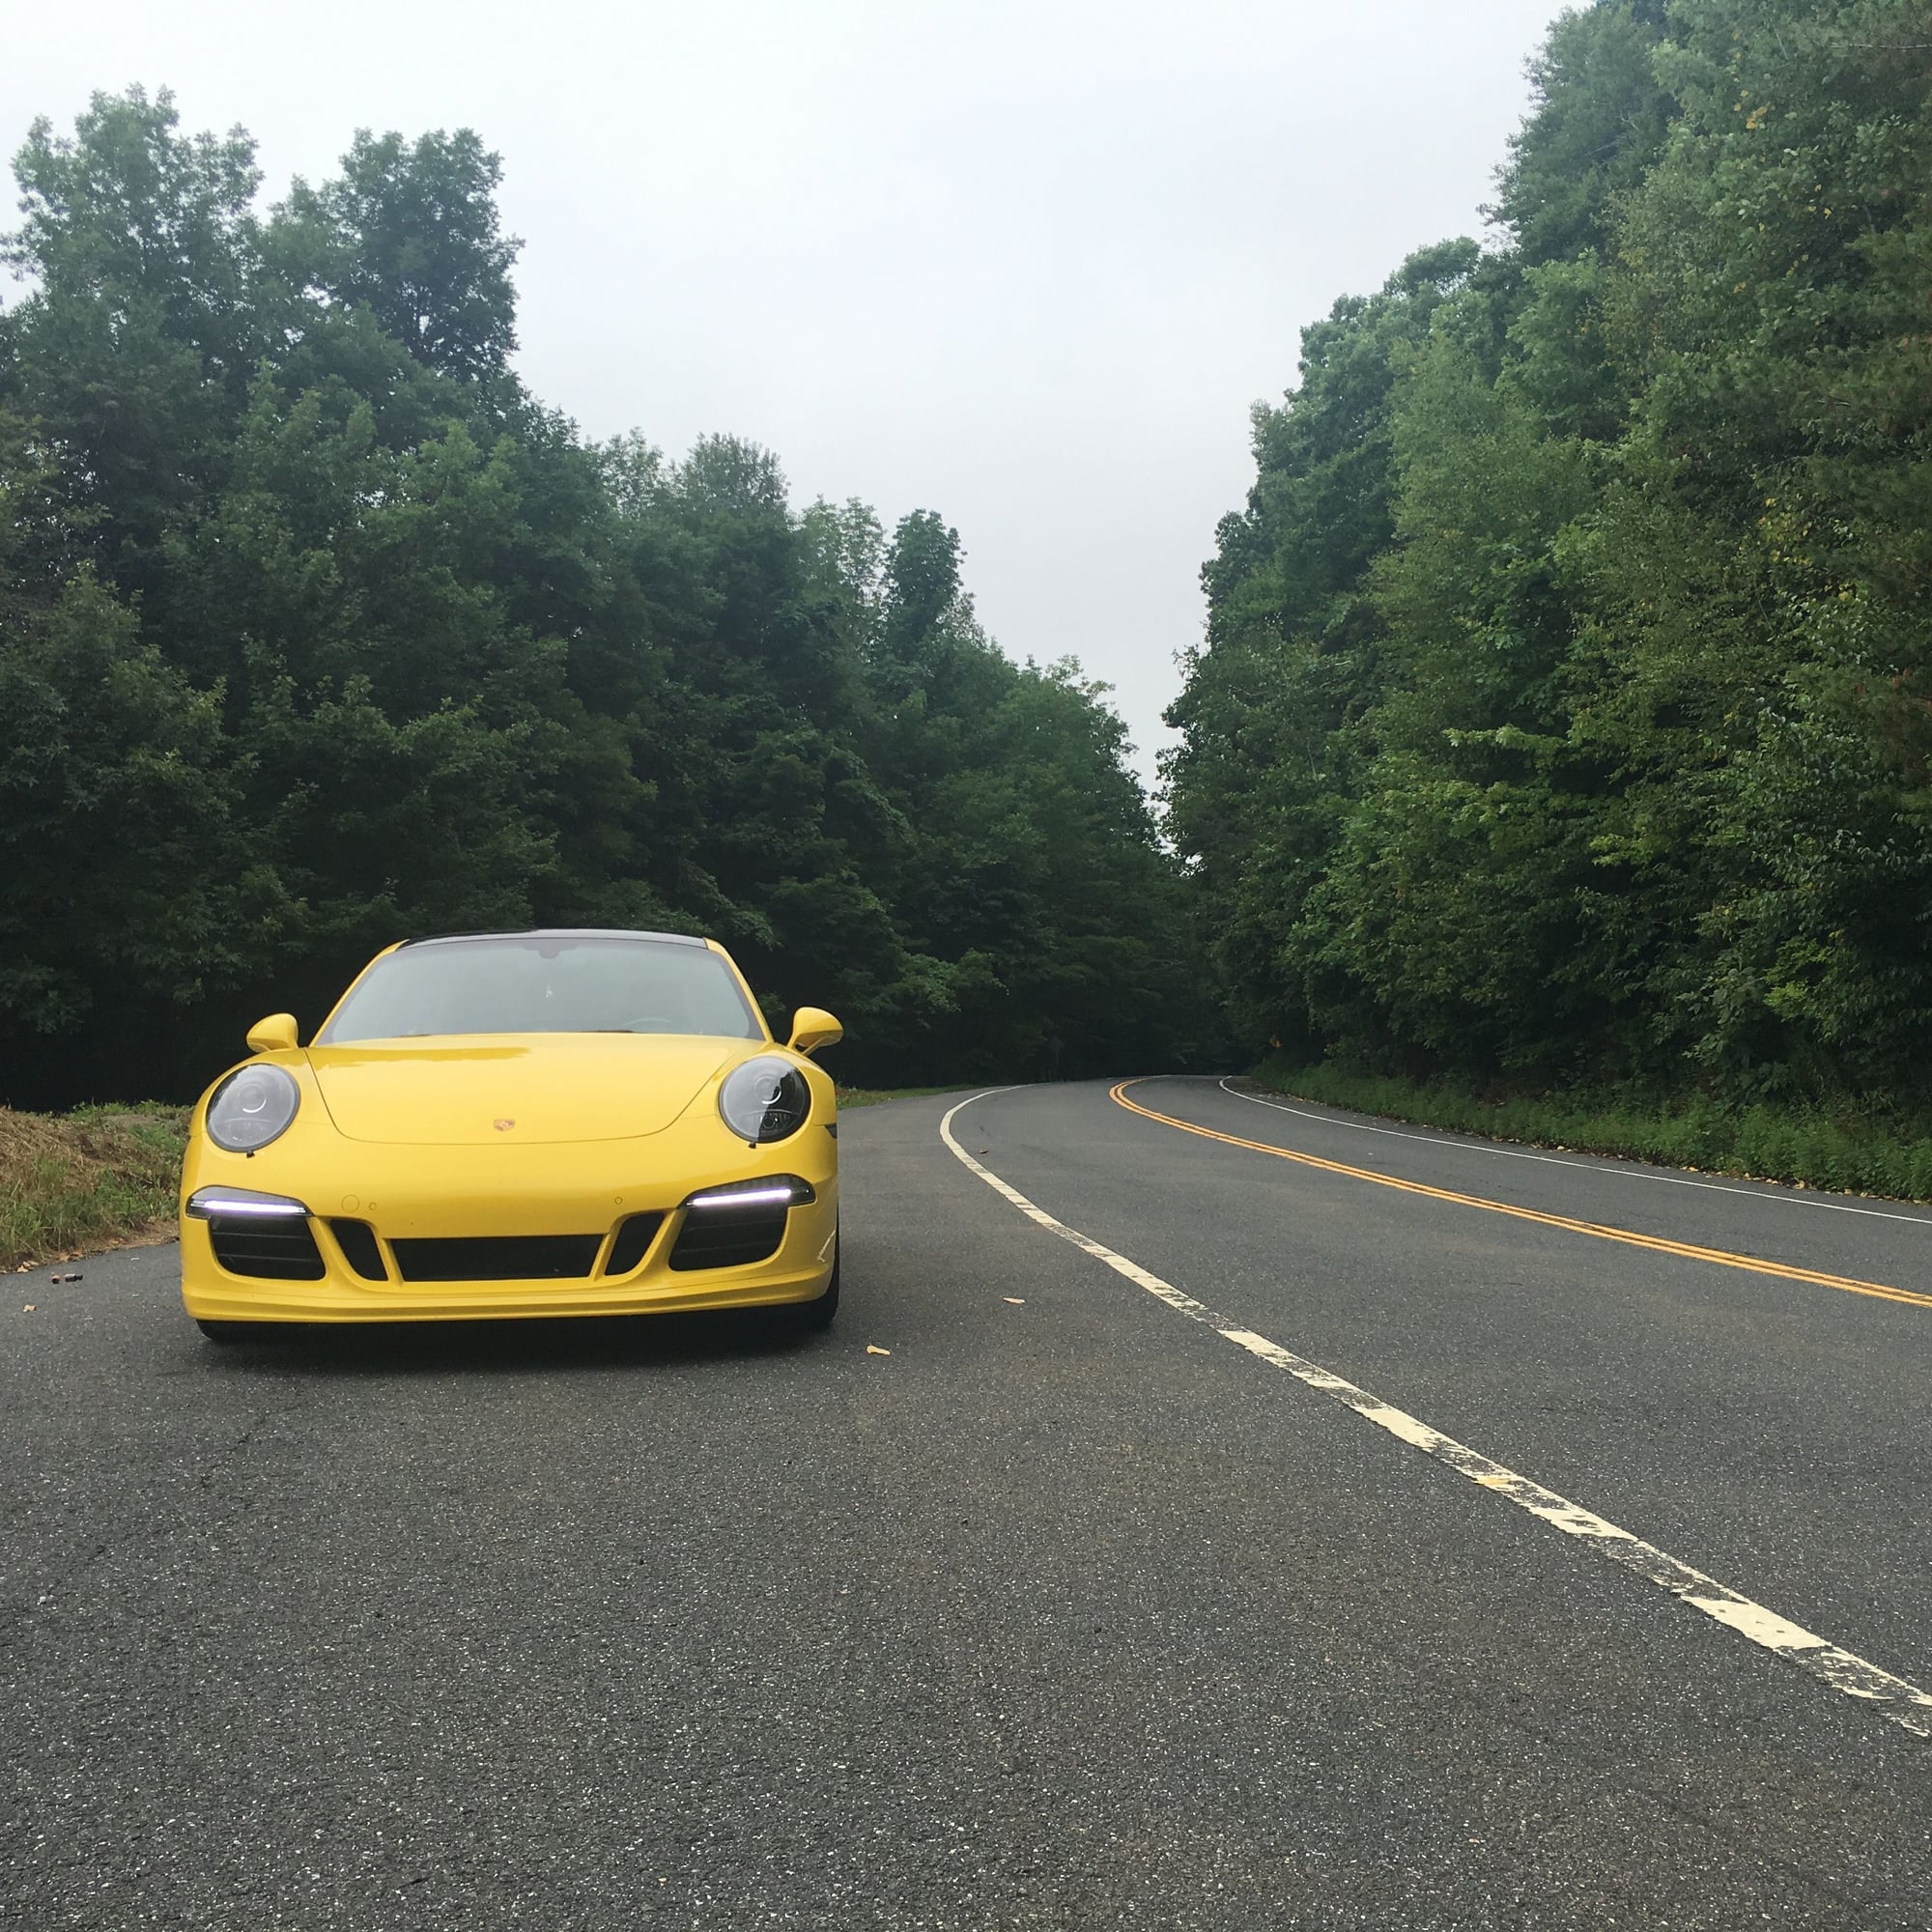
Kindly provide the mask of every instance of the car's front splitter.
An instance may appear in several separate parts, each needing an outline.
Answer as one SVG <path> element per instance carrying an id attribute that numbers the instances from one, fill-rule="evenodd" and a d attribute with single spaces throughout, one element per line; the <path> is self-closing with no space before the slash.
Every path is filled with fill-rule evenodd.
<path id="1" fill-rule="evenodd" d="M 608 1316 L 688 1312 L 799 1303 L 817 1299 L 828 1288 L 836 1256 L 836 1208 L 827 1203 L 825 1212 L 795 1208 L 784 1244 L 770 1261 L 745 1266 L 678 1273 L 662 1264 L 611 1281 L 586 1279 L 422 1283 L 370 1282 L 357 1278 L 319 1240 L 328 1269 L 320 1281 L 283 1281 L 235 1277 L 216 1264 L 205 1225 L 185 1223 L 183 1241 L 183 1299 L 188 1315 L 200 1321 L 341 1323 Z"/>

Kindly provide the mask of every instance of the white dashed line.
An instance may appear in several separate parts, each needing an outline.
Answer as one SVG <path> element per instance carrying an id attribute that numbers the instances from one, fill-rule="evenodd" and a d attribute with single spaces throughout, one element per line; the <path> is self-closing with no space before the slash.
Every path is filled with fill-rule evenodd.
<path id="1" fill-rule="evenodd" d="M 1540 1520 L 1842 1693 L 1869 1703 L 1881 1717 L 1920 1738 L 1932 1738 L 1932 1695 L 1780 1616 L 1594 1513 L 1495 1462 L 1320 1366 L 1241 1326 L 1152 1273 L 1049 1214 L 967 1152 L 952 1133 L 952 1122 L 963 1109 L 1007 1088 L 971 1094 L 944 1115 L 939 1130 L 945 1145 L 961 1163 L 1034 1222 L 1112 1268 L 1169 1306 L 1273 1367 L 1277 1368 Z"/>
<path id="2" fill-rule="evenodd" d="M 1235 1090 L 1224 1077 L 1216 1083 L 1229 1096 L 1322 1124 L 1480 1153 L 1552 1164 L 1614 1178 L 1636 1179 L 1720 1192 L 1759 1202 L 1825 1209 L 1904 1222 L 1932 1230 L 1932 1215 L 1883 1210 L 1794 1192 L 1766 1192 L 1760 1187 L 1740 1186 L 1682 1176 L 1649 1172 L 1637 1167 L 1604 1164 L 1453 1136 L 1445 1131 L 1414 1132 L 1348 1120 Z"/>

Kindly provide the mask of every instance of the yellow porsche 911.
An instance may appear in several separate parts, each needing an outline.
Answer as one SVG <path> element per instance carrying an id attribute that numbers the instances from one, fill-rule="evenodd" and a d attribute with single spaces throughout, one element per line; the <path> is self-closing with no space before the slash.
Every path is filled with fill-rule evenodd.
<path id="1" fill-rule="evenodd" d="M 217 1080 L 193 1113 L 182 1190 L 183 1295 L 187 1311 L 215 1342 L 261 1338 L 275 1324 L 631 1314 L 758 1306 L 800 1328 L 828 1325 L 839 1297 L 836 1090 L 809 1055 L 841 1037 L 838 1023 L 817 1008 L 798 1010 L 787 1044 L 775 1042 L 736 965 L 715 942 L 669 934 L 545 929 L 405 941 L 371 961 L 304 1049 L 290 1014 L 264 1019 L 247 1037 L 255 1056 Z"/>

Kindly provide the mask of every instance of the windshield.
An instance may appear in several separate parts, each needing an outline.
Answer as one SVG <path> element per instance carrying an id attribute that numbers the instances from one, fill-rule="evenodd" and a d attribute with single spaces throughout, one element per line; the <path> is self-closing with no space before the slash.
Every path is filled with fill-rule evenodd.
<path id="1" fill-rule="evenodd" d="M 317 1038 L 318 1045 L 388 1038 L 492 1033 L 658 1033 L 762 1039 L 763 1032 L 724 957 L 699 945 L 639 937 L 529 934 L 431 942 L 403 948 L 374 962 Z"/>

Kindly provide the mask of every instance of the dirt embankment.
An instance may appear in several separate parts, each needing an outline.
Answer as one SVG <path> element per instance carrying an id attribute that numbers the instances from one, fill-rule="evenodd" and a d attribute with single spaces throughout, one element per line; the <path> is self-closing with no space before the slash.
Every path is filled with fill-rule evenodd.
<path id="1" fill-rule="evenodd" d="M 139 1239 L 163 1236 L 171 1231 L 188 1110 L 153 1104 L 134 1106 L 96 1106 L 54 1117 L 0 1109 L 0 1269 L 13 1269 Z"/>

